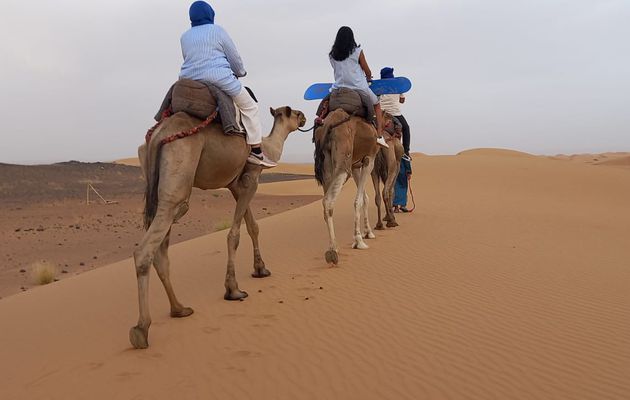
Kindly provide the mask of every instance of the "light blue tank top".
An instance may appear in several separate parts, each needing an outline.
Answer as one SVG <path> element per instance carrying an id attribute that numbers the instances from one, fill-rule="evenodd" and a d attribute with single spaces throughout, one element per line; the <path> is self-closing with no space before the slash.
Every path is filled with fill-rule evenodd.
<path id="1" fill-rule="evenodd" d="M 334 89 L 342 87 L 354 89 L 369 89 L 365 73 L 363 71 L 359 63 L 359 58 L 361 51 L 361 47 L 356 47 L 349 57 L 342 61 L 337 61 L 329 56 L 330 62 L 333 68 L 335 81 L 332 87 Z"/>

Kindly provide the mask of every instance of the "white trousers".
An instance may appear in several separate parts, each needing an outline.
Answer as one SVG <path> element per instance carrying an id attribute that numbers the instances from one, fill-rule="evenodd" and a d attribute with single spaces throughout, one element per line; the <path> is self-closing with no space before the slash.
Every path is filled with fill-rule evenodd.
<path id="1" fill-rule="evenodd" d="M 257 103 L 252 98 L 243 86 L 240 93 L 232 98 L 234 102 L 237 112 L 237 121 L 239 121 L 239 117 L 238 113 L 240 110 L 240 120 L 247 133 L 247 143 L 250 145 L 256 145 L 262 143 L 262 126 L 259 117 L 259 112 Z"/>

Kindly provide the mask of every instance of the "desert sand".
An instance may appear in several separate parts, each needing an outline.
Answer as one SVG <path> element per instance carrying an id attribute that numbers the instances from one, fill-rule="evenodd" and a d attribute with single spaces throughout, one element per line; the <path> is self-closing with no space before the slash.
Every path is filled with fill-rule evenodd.
<path id="1" fill-rule="evenodd" d="M 144 181 L 140 169 L 132 164 L 66 162 L 57 164 L 30 166 L 0 164 L 0 206 L 3 210 L 0 227 L 0 298 L 38 286 L 34 271 L 38 268 L 57 273 L 54 278 L 59 280 L 128 258 L 132 254 L 143 234 L 142 218 Z M 171 240 L 174 244 L 227 228 L 231 225 L 235 202 L 228 190 L 204 191 L 194 188 L 190 200 L 190 210 L 174 227 Z M 258 195 L 252 202 L 252 212 L 259 219 L 301 206 L 320 199 L 321 194 L 307 195 L 298 193 L 277 196 L 272 193 Z M 260 183 L 297 179 L 313 179 L 310 174 L 266 173 Z M 86 187 L 88 180 L 110 202 L 106 204 L 91 190 L 90 203 L 86 205 Z"/>
<path id="2" fill-rule="evenodd" d="M 151 276 L 151 310 L 153 318 L 149 350 L 132 350 L 126 334 L 137 318 L 136 278 L 130 259 L 0 300 L 0 399 L 582 399 L 630 399 L 630 266 L 630 170 L 623 168 L 479 149 L 456 156 L 414 156 L 412 184 L 417 208 L 412 214 L 399 214 L 400 227 L 378 233 L 367 251 L 351 250 L 353 184 L 347 183 L 334 213 L 341 250 L 340 266 L 332 268 L 324 263 L 327 235 L 320 201 L 260 220 L 262 255 L 273 275 L 261 281 L 250 278 L 252 258 L 250 241 L 243 229 L 236 273 L 241 288 L 251 294 L 243 303 L 222 300 L 226 258 L 226 232 L 217 232 L 170 247 L 171 275 L 180 301 L 196 310 L 190 318 L 178 320 L 168 318 L 168 302 L 154 271 Z M 260 194 L 321 194 L 313 180 L 263 184 Z"/>

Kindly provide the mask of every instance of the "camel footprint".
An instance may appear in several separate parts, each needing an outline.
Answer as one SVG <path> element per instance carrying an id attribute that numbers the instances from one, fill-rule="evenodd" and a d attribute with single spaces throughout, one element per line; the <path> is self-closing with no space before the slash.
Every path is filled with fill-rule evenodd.
<path id="1" fill-rule="evenodd" d="M 239 350 L 232 353 L 234 356 L 241 357 L 255 358 L 263 356 L 262 355 L 262 353 L 253 351 L 243 350 Z"/>
<path id="2" fill-rule="evenodd" d="M 202 327 L 202 331 L 207 334 L 212 334 L 220 331 L 222 329 L 219 327 L 212 327 L 208 326 L 203 328 Z"/>

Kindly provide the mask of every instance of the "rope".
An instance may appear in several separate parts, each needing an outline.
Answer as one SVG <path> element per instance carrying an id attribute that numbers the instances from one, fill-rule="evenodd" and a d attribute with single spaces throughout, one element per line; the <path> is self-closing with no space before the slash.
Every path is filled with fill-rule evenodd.
<path id="1" fill-rule="evenodd" d="M 307 129 L 303 129 L 299 128 L 297 129 L 301 132 L 308 132 L 312 130 L 316 127 L 315 123 L 311 128 Z"/>
<path id="2" fill-rule="evenodd" d="M 217 111 L 216 111 L 208 117 L 200 124 L 188 130 L 179 132 L 164 138 L 160 141 L 161 145 L 167 144 L 179 139 L 194 135 L 211 123 L 215 119 L 217 115 Z M 156 129 L 162 124 L 162 122 L 173 114 L 170 108 L 163 112 L 161 119 L 152 127 L 148 130 L 144 140 L 148 143 Z"/>
<path id="3" fill-rule="evenodd" d="M 416 205 L 413 193 L 411 182 L 411 175 L 408 175 L 408 186 L 411 199 L 413 206 L 411 209 L 408 209 L 409 214 L 410 213 L 414 211 L 416 207 Z"/>
<path id="4" fill-rule="evenodd" d="M 163 145 L 172 142 L 176 140 L 197 134 L 200 130 L 204 128 L 208 125 L 214 120 L 217 115 L 217 111 L 215 111 L 200 124 L 186 131 L 182 131 L 172 135 L 166 137 L 162 139 L 160 143 Z"/>
<path id="5" fill-rule="evenodd" d="M 148 130 L 145 136 L 145 140 L 148 144 L 155 130 L 161 125 L 163 121 L 172 115 L 172 110 L 169 106 L 168 108 L 164 110 L 158 122 L 150 128 Z"/>

